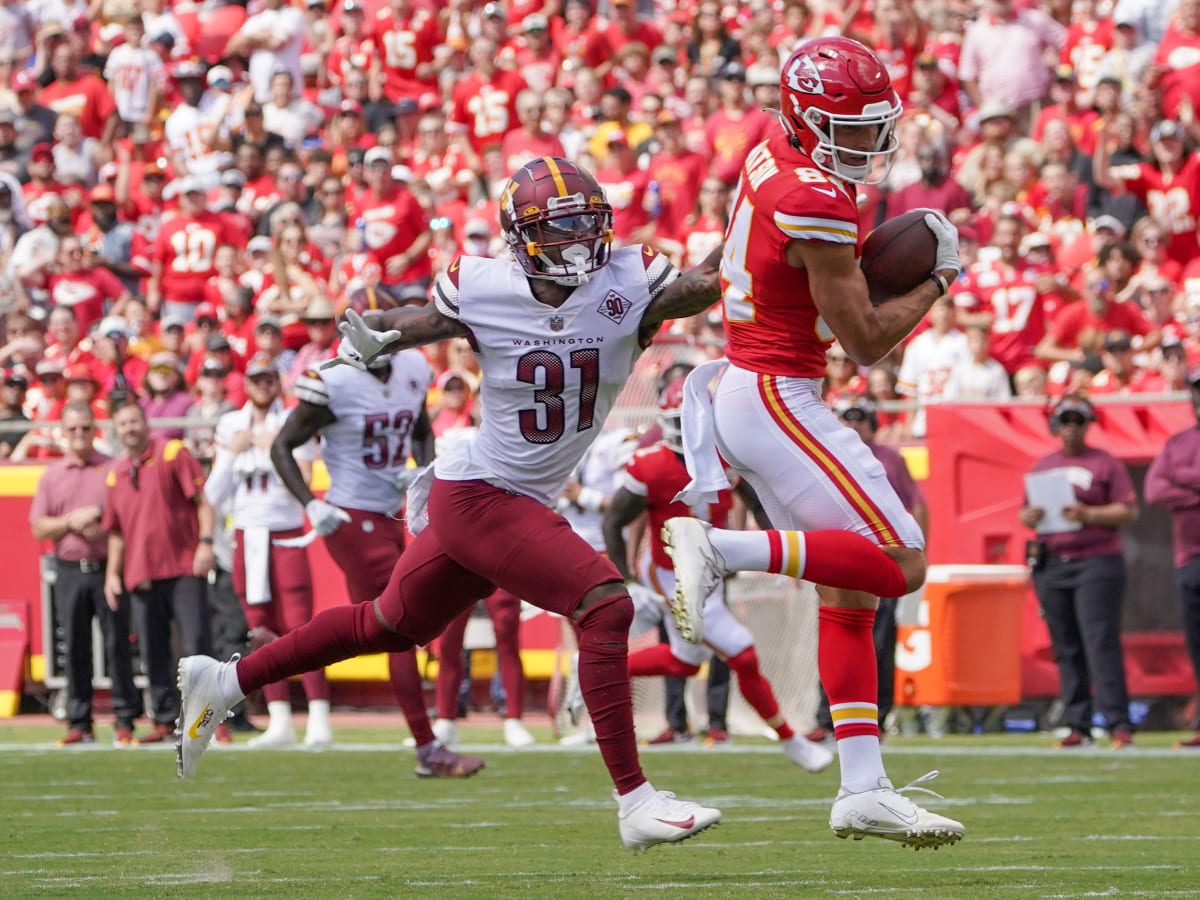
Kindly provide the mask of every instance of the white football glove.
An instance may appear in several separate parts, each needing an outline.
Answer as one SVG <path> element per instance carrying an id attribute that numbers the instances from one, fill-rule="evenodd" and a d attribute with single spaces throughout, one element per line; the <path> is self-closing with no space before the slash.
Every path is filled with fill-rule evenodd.
<path id="1" fill-rule="evenodd" d="M 347 309 L 344 321 L 339 324 L 341 343 L 339 347 L 339 355 L 323 364 L 321 368 L 329 368 L 338 365 L 349 365 L 364 371 L 371 367 L 378 358 L 385 353 L 388 346 L 401 338 L 400 330 L 375 331 L 365 321 L 361 315 L 352 309 Z"/>
<path id="2" fill-rule="evenodd" d="M 344 510 L 321 499 L 315 498 L 305 505 L 305 512 L 314 531 L 322 537 L 332 534 L 343 523 L 352 521 L 350 515 Z"/>
<path id="3" fill-rule="evenodd" d="M 958 234 L 957 229 L 946 217 L 941 211 L 926 209 L 924 221 L 937 240 L 937 249 L 933 271 L 952 270 L 957 274 L 963 269 L 958 253 Z"/>

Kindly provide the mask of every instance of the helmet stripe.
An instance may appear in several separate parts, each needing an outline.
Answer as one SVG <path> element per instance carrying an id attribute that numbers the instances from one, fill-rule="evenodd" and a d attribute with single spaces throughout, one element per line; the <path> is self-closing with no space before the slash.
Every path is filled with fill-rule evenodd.
<path id="1" fill-rule="evenodd" d="M 546 164 L 558 190 L 560 197 L 565 197 L 569 195 L 565 182 L 554 158 L 548 156 L 542 158 Z"/>

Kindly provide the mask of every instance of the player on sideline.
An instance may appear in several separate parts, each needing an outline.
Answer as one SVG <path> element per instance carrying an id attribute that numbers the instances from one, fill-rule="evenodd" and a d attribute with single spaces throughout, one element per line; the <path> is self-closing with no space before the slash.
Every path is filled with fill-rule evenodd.
<path id="1" fill-rule="evenodd" d="M 599 432 L 637 357 L 666 319 L 694 315 L 719 299 L 719 248 L 700 265 L 681 275 L 662 255 L 640 244 L 612 251 L 612 210 L 594 176 L 566 160 L 541 156 L 515 172 L 500 196 L 500 226 L 516 260 L 457 257 L 435 284 L 433 303 L 371 314 L 369 323 L 349 312 L 342 333 L 368 366 L 382 353 L 458 336 L 470 338 L 483 368 L 482 397 L 487 411 L 476 440 L 458 444 L 409 490 L 409 522 L 417 529 L 423 516 L 417 499 L 427 487 L 428 523 L 401 557 L 386 590 L 374 602 L 325 610 L 307 625 L 237 661 L 222 663 L 202 655 L 181 661 L 178 680 L 184 697 L 177 748 L 181 776 L 191 776 L 217 725 L 247 693 L 264 684 L 362 653 L 405 650 L 434 638 L 461 610 L 500 587 L 576 622 L 579 633 L 579 676 L 604 762 L 616 786 L 619 831 L 625 846 L 636 849 L 686 838 L 719 822 L 720 812 L 654 789 L 641 771 L 637 751 L 626 653 L 633 606 L 618 570 L 572 531 L 565 519 L 551 508 L 573 469 Z"/>
<path id="2" fill-rule="evenodd" d="M 659 403 L 662 440 L 636 452 L 617 478 L 617 487 L 603 520 L 608 555 L 634 592 L 635 577 L 628 562 L 623 529 L 646 511 L 651 557 L 648 580 L 658 602 L 674 593 L 674 574 L 661 537 L 662 526 L 669 517 L 688 513 L 688 507 L 673 500 L 689 481 L 682 455 L 681 430 L 683 379 L 679 379 L 666 386 Z M 741 693 L 764 721 L 777 732 L 786 757 L 810 772 L 821 772 L 834 761 L 831 752 L 795 733 L 781 713 L 771 686 L 759 667 L 752 632 L 734 616 L 725 603 L 725 581 L 720 580 L 705 600 L 702 647 L 684 641 L 672 617 L 665 618 L 669 642 L 644 648 L 629 656 L 631 677 L 662 675 L 691 677 L 715 651 L 721 654 L 737 677 Z M 717 502 L 704 507 L 706 521 L 723 525 L 732 505 L 732 491 L 719 491 Z M 755 512 L 763 528 L 768 526 L 758 501 L 739 477 L 735 489 Z"/>
<path id="3" fill-rule="evenodd" d="M 816 582 L 820 598 L 818 668 L 830 701 L 842 781 L 829 822 L 838 837 L 877 836 L 918 848 L 957 842 L 965 831 L 959 822 L 924 810 L 891 786 L 882 763 L 877 718 L 877 675 L 872 630 L 878 596 L 902 596 L 924 583 L 923 535 L 886 480 L 884 470 L 855 432 L 843 426 L 820 399 L 826 349 L 835 338 L 860 365 L 874 364 L 911 331 L 959 272 L 956 229 L 940 213 L 929 211 L 924 220 L 937 239 L 936 262 L 927 282 L 875 308 L 857 258 L 860 241 L 855 185 L 883 178 L 897 149 L 893 128 L 903 109 L 886 70 L 868 49 L 850 38 L 817 38 L 799 45 L 782 67 L 782 129 L 748 154 L 726 237 L 721 268 L 728 362 L 711 401 L 707 390 L 718 366 L 708 362 L 688 377 L 684 420 L 685 449 L 694 479 L 684 497 L 689 506 L 727 485 L 721 457 L 754 488 L 776 530 L 753 532 L 716 529 L 694 518 L 669 519 L 664 529 L 676 570 L 675 612 L 685 638 L 699 640 L 705 598 L 726 574 L 739 571 L 775 572 Z"/>
<path id="4" fill-rule="evenodd" d="M 344 574 L 351 604 L 371 602 L 383 592 L 406 543 L 404 524 L 398 517 L 412 470 L 406 468 L 410 456 L 421 466 L 433 459 L 433 437 L 425 402 L 433 373 L 419 349 L 377 358 L 366 370 L 344 365 L 321 373 L 308 369 L 298 378 L 294 390 L 299 402 L 272 444 L 272 459 L 286 487 L 304 506 L 313 529 L 324 538 L 326 549 Z M 483 759 L 455 753 L 434 737 L 413 649 L 388 654 L 389 680 L 417 747 L 416 774 L 421 777 L 469 777 L 484 767 Z M 331 477 L 325 499 L 314 498 L 292 454 L 319 434 L 322 439 L 322 454 Z"/>

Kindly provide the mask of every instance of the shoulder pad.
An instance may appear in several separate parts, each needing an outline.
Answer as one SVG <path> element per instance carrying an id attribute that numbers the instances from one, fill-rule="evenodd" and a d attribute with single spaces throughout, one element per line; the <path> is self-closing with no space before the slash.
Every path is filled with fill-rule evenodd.
<path id="1" fill-rule="evenodd" d="M 294 395 L 298 400 L 318 406 L 328 407 L 330 403 L 330 396 L 328 387 L 316 369 L 306 369 L 296 380 L 293 390 Z"/>
<path id="2" fill-rule="evenodd" d="M 779 200 L 774 213 L 774 224 L 791 240 L 816 240 L 844 244 L 856 244 L 858 240 L 858 210 L 854 200 L 841 186 L 828 179 L 808 181 L 800 178 Z M 815 168 L 797 171 L 818 172 Z"/>
<path id="3" fill-rule="evenodd" d="M 448 318 L 458 321 L 459 315 L 459 279 L 461 271 L 461 257 L 455 257 L 443 274 L 438 277 L 433 290 L 433 299 L 439 312 Z"/>
<path id="4" fill-rule="evenodd" d="M 648 246 L 643 246 L 640 258 L 645 268 L 649 293 L 652 298 L 656 297 L 672 282 L 682 275 L 665 255 Z"/>

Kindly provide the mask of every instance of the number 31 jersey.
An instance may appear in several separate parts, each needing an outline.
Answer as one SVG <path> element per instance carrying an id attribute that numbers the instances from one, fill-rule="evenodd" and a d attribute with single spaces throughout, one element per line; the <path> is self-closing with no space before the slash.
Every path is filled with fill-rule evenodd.
<path id="1" fill-rule="evenodd" d="M 820 318 L 812 296 L 806 272 L 787 263 L 786 248 L 791 240 L 811 240 L 859 246 L 859 233 L 855 188 L 817 169 L 808 157 L 791 147 L 783 131 L 751 150 L 741 173 L 736 200 L 726 233 L 721 275 L 728 358 L 740 368 L 773 375 L 818 378 L 825 377 L 825 353 L 834 336 Z"/>
<path id="2" fill-rule="evenodd" d="M 433 380 L 432 370 L 419 349 L 399 352 L 391 358 L 391 372 L 383 382 L 372 374 L 345 365 L 319 371 L 307 370 L 297 381 L 294 392 L 299 400 L 328 408 L 337 420 L 322 429 L 322 455 L 329 474 L 331 484 L 324 498 L 334 505 L 384 514 L 396 513 L 404 497 L 397 476 L 407 465 L 411 452 L 411 432 L 424 406 L 427 391 Z"/>
<path id="3" fill-rule="evenodd" d="M 599 432 L 641 351 L 637 336 L 643 315 L 653 298 L 680 274 L 663 255 L 639 245 L 614 250 L 609 263 L 574 290 L 560 307 L 553 308 L 535 300 L 523 269 L 511 261 L 462 256 L 454 260 L 435 285 L 433 296 L 439 312 L 467 326 L 482 372 L 483 421 L 476 440 L 459 444 L 437 460 L 436 476 L 450 481 L 480 479 L 551 505 Z"/>

